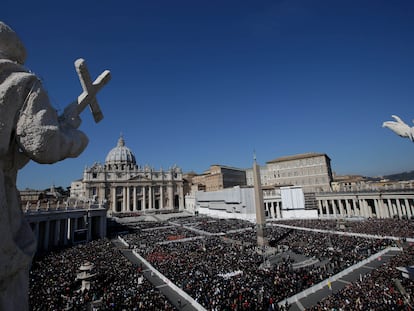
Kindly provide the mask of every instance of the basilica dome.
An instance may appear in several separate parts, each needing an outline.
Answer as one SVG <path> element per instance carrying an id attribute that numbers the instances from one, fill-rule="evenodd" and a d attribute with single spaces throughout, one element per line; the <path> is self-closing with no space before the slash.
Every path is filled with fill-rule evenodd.
<path id="1" fill-rule="evenodd" d="M 127 147 L 125 146 L 125 142 L 123 138 L 124 137 L 120 137 L 118 141 L 117 146 L 110 151 L 106 157 L 105 162 L 107 164 L 131 164 L 136 165 L 136 161 L 135 156 L 131 150 Z"/>

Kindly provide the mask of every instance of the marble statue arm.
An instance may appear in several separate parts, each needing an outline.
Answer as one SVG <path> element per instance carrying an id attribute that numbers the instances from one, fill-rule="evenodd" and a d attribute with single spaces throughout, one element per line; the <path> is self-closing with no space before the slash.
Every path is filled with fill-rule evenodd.
<path id="1" fill-rule="evenodd" d="M 61 116 L 58 116 L 56 111 L 51 105 L 47 94 L 39 81 L 28 96 L 19 116 L 16 129 L 16 139 L 24 154 L 36 162 L 50 164 L 67 158 L 76 157 L 85 149 L 88 143 L 88 139 L 86 135 L 77 129 L 81 122 L 77 109 L 77 103 L 75 102 L 69 105 Z"/>
<path id="2" fill-rule="evenodd" d="M 406 137 L 410 139 L 412 141 L 414 141 L 414 128 L 409 126 L 397 116 L 396 115 L 392 115 L 392 117 L 397 121 L 387 121 L 383 123 L 383 127 L 389 128 L 391 130 L 401 137 Z"/>

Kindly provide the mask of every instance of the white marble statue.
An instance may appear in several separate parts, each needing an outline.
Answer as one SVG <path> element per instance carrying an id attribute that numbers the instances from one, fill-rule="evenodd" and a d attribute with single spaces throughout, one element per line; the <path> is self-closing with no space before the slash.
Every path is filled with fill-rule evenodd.
<path id="1" fill-rule="evenodd" d="M 414 127 L 411 127 L 408 125 L 397 116 L 396 115 L 392 115 L 392 117 L 397 121 L 387 121 L 383 123 L 383 127 L 384 127 L 388 128 L 394 132 L 398 135 L 404 138 L 409 138 L 410 140 L 414 142 Z"/>
<path id="2" fill-rule="evenodd" d="M 71 157 L 76 157 L 87 147 L 88 139 L 84 133 L 78 130 L 81 122 L 79 115 L 88 101 L 94 114 L 95 120 L 101 120 L 102 116 L 95 100 L 95 94 L 103 85 L 102 81 L 91 83 L 82 59 L 75 63 L 84 91 L 75 102 L 67 106 L 62 115 L 58 116 L 56 110 L 52 107 L 47 94 L 38 78 L 23 66 L 26 56 L 25 47 L 13 30 L 0 20 L 0 238 L 0 310 L 28 310 L 28 274 L 31 261 L 36 249 L 36 241 L 31 229 L 23 217 L 16 181 L 17 172 L 31 160 L 40 163 L 50 164 Z M 109 71 L 100 79 L 107 83 L 109 77 Z"/>

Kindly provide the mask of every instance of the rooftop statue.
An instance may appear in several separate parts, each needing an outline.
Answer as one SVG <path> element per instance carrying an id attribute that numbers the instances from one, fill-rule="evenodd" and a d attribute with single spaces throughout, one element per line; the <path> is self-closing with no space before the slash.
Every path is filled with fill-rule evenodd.
<path id="1" fill-rule="evenodd" d="M 383 123 L 383 127 L 384 127 L 388 128 L 394 132 L 398 135 L 404 138 L 406 137 L 410 139 L 410 140 L 414 142 L 414 127 L 410 127 L 396 115 L 392 115 L 392 117 L 397 121 L 387 121 Z"/>
<path id="2" fill-rule="evenodd" d="M 28 294 L 29 268 L 36 249 L 36 241 L 31 229 L 23 217 L 18 191 L 16 187 L 17 172 L 31 160 L 40 163 L 50 164 L 68 158 L 78 157 L 88 144 L 88 137 L 78 129 L 81 123 L 79 115 L 86 106 L 90 106 L 96 122 L 100 121 L 103 117 L 95 98 L 96 93 L 110 80 L 110 72 L 105 70 L 92 84 L 84 60 L 80 59 L 75 62 L 75 66 L 82 84 L 83 91 L 79 97 L 65 108 L 63 114 L 59 116 L 51 104 L 47 94 L 40 81 L 36 76 L 23 66 L 26 58 L 26 51 L 23 44 L 15 32 L 7 25 L 0 21 L 0 234 L 1 238 L 0 247 L 0 310 L 28 310 Z"/>

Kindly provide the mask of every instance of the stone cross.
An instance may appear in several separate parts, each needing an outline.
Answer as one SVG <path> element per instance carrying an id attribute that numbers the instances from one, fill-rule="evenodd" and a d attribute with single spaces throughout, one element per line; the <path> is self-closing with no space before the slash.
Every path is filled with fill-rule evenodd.
<path id="1" fill-rule="evenodd" d="M 103 115 L 99 106 L 96 99 L 96 95 L 98 92 L 111 78 L 109 70 L 106 70 L 100 74 L 92 84 L 92 81 L 84 59 L 80 58 L 75 61 L 75 67 L 78 74 L 83 91 L 78 97 L 78 115 L 88 106 L 89 106 L 93 116 L 96 123 L 100 122 L 103 118 Z"/>

